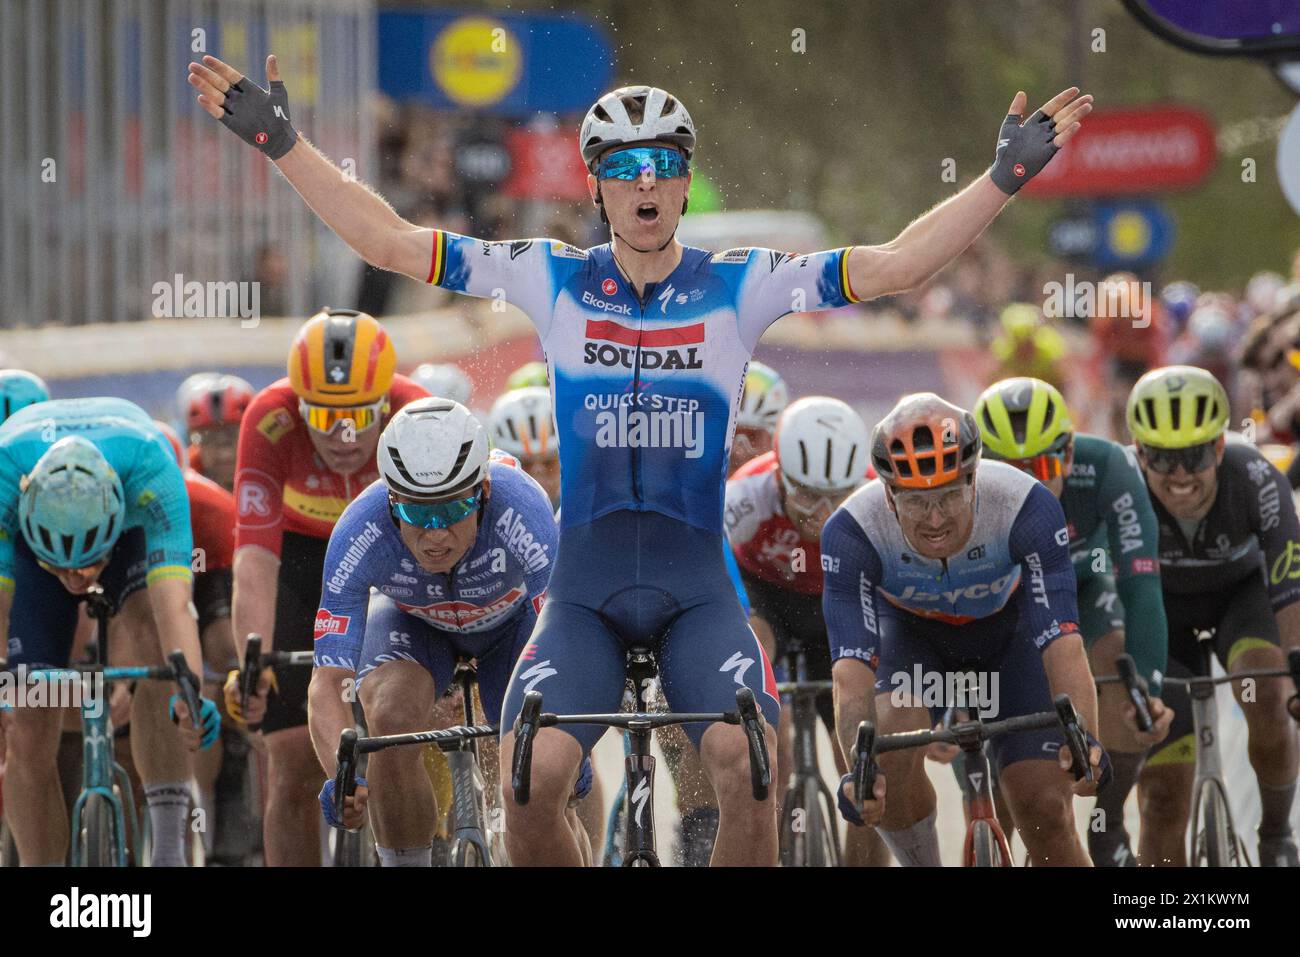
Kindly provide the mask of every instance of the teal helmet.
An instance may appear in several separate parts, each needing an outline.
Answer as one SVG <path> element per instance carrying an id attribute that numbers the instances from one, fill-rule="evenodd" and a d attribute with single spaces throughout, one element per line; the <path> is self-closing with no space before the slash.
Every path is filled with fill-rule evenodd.
<path id="1" fill-rule="evenodd" d="M 18 509 L 19 523 L 25 540 L 39 560 L 57 568 L 84 568 L 95 564 L 107 555 L 119 537 L 125 516 L 125 499 L 121 480 L 97 447 L 85 438 L 75 436 L 60 439 L 45 452 L 22 482 Z"/>
<path id="2" fill-rule="evenodd" d="M 25 370 L 13 369 L 0 370 L 0 423 L 6 422 L 11 415 L 24 407 L 49 400 L 50 396 L 48 388 L 41 378 Z"/>

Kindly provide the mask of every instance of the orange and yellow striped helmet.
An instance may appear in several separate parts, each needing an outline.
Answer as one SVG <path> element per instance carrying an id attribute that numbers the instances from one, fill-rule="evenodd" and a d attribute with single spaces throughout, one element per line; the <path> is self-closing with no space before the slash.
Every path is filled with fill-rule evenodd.
<path id="1" fill-rule="evenodd" d="M 299 330 L 288 354 L 287 369 L 292 389 L 299 398 L 312 405 L 337 406 L 357 406 L 377 402 L 385 396 L 392 384 L 397 360 L 394 346 L 382 326 L 371 316 L 355 311 L 326 308 L 307 321 Z"/>

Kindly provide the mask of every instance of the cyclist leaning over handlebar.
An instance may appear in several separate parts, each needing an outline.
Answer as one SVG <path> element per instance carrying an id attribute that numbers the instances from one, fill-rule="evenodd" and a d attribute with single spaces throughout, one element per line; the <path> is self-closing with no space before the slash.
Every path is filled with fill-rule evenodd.
<path id="1" fill-rule="evenodd" d="M 1230 413 L 1227 393 L 1211 373 L 1191 366 L 1170 366 L 1148 372 L 1135 385 L 1127 402 L 1127 419 L 1159 525 L 1161 578 L 1168 621 L 1169 677 L 1203 674 L 1203 663 L 1196 632 L 1213 631 L 1213 650 L 1227 673 L 1284 667 L 1285 650 L 1300 647 L 1300 526 L 1286 479 L 1254 446 L 1225 434 Z M 1247 722 L 1250 760 L 1256 775 L 1260 798 L 1259 855 L 1262 865 L 1298 866 L 1297 850 L 1290 822 L 1297 772 L 1296 731 L 1286 712 L 1287 682 L 1280 677 L 1232 684 Z M 1146 864 L 1186 865 L 1185 829 L 1190 815 L 1196 744 L 1186 690 L 1170 687 L 1164 696 L 1176 715 L 1167 740 L 1153 750 L 1138 781 L 1143 820 L 1139 857 Z"/>
<path id="2" fill-rule="evenodd" d="M 1146 749 L 1164 739 L 1173 716 L 1158 699 L 1167 656 L 1166 619 L 1157 562 L 1158 530 L 1147 490 L 1135 458 L 1118 443 L 1074 431 L 1071 415 L 1058 388 L 1039 378 L 1016 377 L 992 384 L 978 399 L 973 411 L 981 430 L 986 457 L 1010 463 L 1043 483 L 1060 501 L 1066 518 L 1070 550 L 1078 585 L 1080 630 L 1095 675 L 1113 675 L 1115 658 L 1127 651 L 1153 694 L 1154 729 L 1143 733 L 1124 717 L 1127 700 L 1121 685 L 1108 685 L 1101 690 L 1099 735 L 1114 765 L 1114 782 L 1097 798 L 1101 816 L 1094 815 L 1087 828 L 1089 852 L 1097 866 L 1137 866 L 1123 822 L 1124 803 L 1137 778 Z"/>
<path id="3" fill-rule="evenodd" d="M 180 648 L 192 673 L 203 673 L 197 623 L 191 613 L 191 536 L 189 506 L 182 475 L 166 439 L 143 410 L 127 400 L 107 397 L 49 401 L 20 410 L 0 428 L 0 635 L 7 637 L 10 666 L 66 668 L 79 616 L 79 599 L 98 581 L 112 605 L 108 655 L 114 665 L 162 665 L 165 653 Z M 191 767 L 187 751 L 210 746 L 219 734 L 220 718 L 214 701 L 201 699 L 198 727 L 191 721 L 185 699 L 164 683 L 142 682 L 131 701 L 132 753 L 145 788 L 153 834 L 152 866 L 184 866 L 188 834 Z M 69 818 L 61 794 L 56 763 L 62 709 L 24 707 L 5 713 L 8 756 L 4 785 L 6 814 L 24 865 L 62 865 L 69 847 Z"/>
<path id="4" fill-rule="evenodd" d="M 606 94 L 589 110 L 579 134 L 589 193 L 611 227 L 611 243 L 584 250 L 542 238 L 490 243 L 408 223 L 374 192 L 342 172 L 294 131 L 274 56 L 267 59 L 268 92 L 213 56 L 188 66 L 202 108 L 267 155 L 316 213 L 368 262 L 469 295 L 504 298 L 524 311 L 536 326 L 547 358 L 560 441 L 563 503 L 560 540 L 547 603 L 503 709 L 503 725 L 519 710 L 525 690 L 537 689 L 555 713 L 609 712 L 619 707 L 626 676 L 626 649 L 631 641 L 656 642 L 663 688 L 673 709 L 712 714 L 733 708 L 737 684 L 753 688 L 770 723 L 777 720 L 769 664 L 746 622 L 725 570 L 722 517 L 725 468 L 746 364 L 766 327 L 790 312 L 838 307 L 920 285 L 963 251 L 1076 131 L 1092 104 L 1071 87 L 1021 124 L 1026 97 L 1018 92 L 1002 124 L 993 167 L 965 189 L 919 218 L 891 243 L 796 255 L 742 248 L 715 255 L 677 243 L 674 236 L 687 200 L 696 127 L 682 103 L 657 87 L 628 87 Z M 515 863 L 579 864 L 582 855 L 562 819 L 581 762 L 603 729 L 569 725 L 541 730 L 535 742 L 531 801 L 523 806 L 506 797 L 508 852 Z M 687 727 L 717 794 L 721 816 L 712 864 L 775 864 L 778 837 L 771 805 L 755 809 L 748 773 L 748 739 L 740 727 Z M 509 756 L 514 735 L 505 733 L 501 757 Z"/>
<path id="5" fill-rule="evenodd" d="M 1096 694 L 1077 624 L 1074 577 L 1061 505 L 1043 485 L 1004 463 L 980 461 L 982 439 L 973 415 L 928 392 L 904 397 L 873 431 L 870 456 L 879 478 L 853 494 L 828 521 L 822 533 L 824 608 L 831 648 L 837 727 L 844 752 L 852 753 L 860 722 L 874 719 L 880 734 L 927 729 L 952 701 L 953 676 L 973 672 L 980 678 L 979 716 L 1001 718 L 1052 710 L 1054 695 L 1068 693 L 1089 729 L 1096 727 Z M 1091 764 L 1102 773 L 1097 783 L 1070 780 L 1071 754 L 1059 729 L 1000 736 L 988 746 L 1010 809 L 1035 866 L 1090 864 L 1074 828 L 1072 797 L 1104 785 L 1108 764 L 1097 740 L 1089 734 Z M 873 823 L 897 860 L 904 865 L 939 866 L 935 795 L 924 768 L 922 749 L 881 755 L 883 775 L 859 817 L 850 774 L 840 781 L 840 811 L 851 824 Z"/>

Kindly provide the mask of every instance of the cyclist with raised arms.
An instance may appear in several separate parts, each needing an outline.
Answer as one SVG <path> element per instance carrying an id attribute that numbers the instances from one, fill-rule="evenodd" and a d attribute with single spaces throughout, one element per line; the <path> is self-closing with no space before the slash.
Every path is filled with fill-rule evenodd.
<path id="1" fill-rule="evenodd" d="M 1052 710 L 1055 694 L 1069 693 L 1088 729 L 1096 727 L 1096 695 L 1077 623 L 1074 579 L 1062 506 L 1043 485 L 1003 462 L 980 462 L 982 441 L 974 416 L 928 392 L 904 397 L 873 431 L 870 456 L 879 478 L 853 494 L 829 519 L 822 533 L 823 603 L 830 641 L 838 733 L 844 753 L 851 753 L 860 721 L 874 719 L 880 734 L 928 729 L 951 702 L 992 719 Z M 1007 734 L 991 741 L 990 758 L 1033 865 L 1086 865 L 1090 862 L 1075 832 L 1072 796 L 1092 793 L 1100 782 L 1071 781 L 1070 753 L 1059 730 Z M 935 792 L 925 772 L 923 749 L 882 754 L 883 779 L 858 816 L 847 773 L 840 784 L 840 812 L 853 824 L 873 823 L 896 859 L 903 865 L 939 866 Z M 937 697 L 932 688 L 952 689 L 955 674 L 973 672 L 981 678 L 978 694 L 959 701 L 951 690 Z M 1089 733 L 1091 764 L 1102 773 L 1103 751 Z"/>
<path id="2" fill-rule="evenodd" d="M 78 621 L 80 597 L 99 582 L 112 605 L 108 654 L 114 665 L 161 665 L 166 654 L 180 647 L 193 674 L 203 673 L 196 622 L 191 613 L 191 539 L 188 503 L 181 474 L 165 438 L 142 409 L 127 400 L 106 397 L 42 402 L 15 412 L 0 429 L 0 635 L 7 637 L 9 666 L 67 667 Z M 132 700 L 132 754 L 144 785 L 152 830 L 152 866 L 184 866 L 188 833 L 191 766 L 186 751 L 210 746 L 219 733 L 220 719 L 214 702 L 204 697 L 197 728 L 182 701 L 164 682 L 142 682 Z M 24 865 L 62 865 L 69 847 L 69 823 L 56 763 L 63 712 L 57 708 L 20 708 L 4 712 L 8 753 L 4 785 L 6 815 Z"/>
<path id="3" fill-rule="evenodd" d="M 831 397 L 813 396 L 797 400 L 782 412 L 775 424 L 775 448 L 752 459 L 731 476 L 726 489 L 726 533 L 751 605 L 750 624 L 769 655 L 779 661 L 794 640 L 805 650 L 808 681 L 830 681 L 832 677 L 825 620 L 822 609 L 823 578 L 820 542 L 825 521 L 870 475 L 870 431 L 859 415 L 847 404 Z M 836 733 L 833 702 L 829 693 L 818 698 L 818 711 L 831 738 L 835 763 L 841 775 L 848 770 Z M 853 829 L 847 834 L 845 864 L 868 865 L 872 845 L 866 829 Z M 782 726 L 778 764 L 788 768 L 793 745 L 789 725 Z M 778 680 L 794 680 L 794 675 L 783 675 L 778 667 Z"/>
<path id="4" fill-rule="evenodd" d="M 582 122 L 579 139 L 590 195 L 611 228 L 611 243 L 585 250 L 545 239 L 486 242 L 406 222 L 375 192 L 349 177 L 296 133 L 274 56 L 266 59 L 270 93 L 210 55 L 188 66 L 202 108 L 270 158 L 321 219 L 370 264 L 480 298 L 502 294 L 534 322 L 547 357 L 562 463 L 561 543 L 546 605 L 501 714 L 508 726 L 528 689 L 542 692 L 549 711 L 568 713 L 616 710 L 622 700 L 629 644 L 646 641 L 656 648 L 663 689 L 672 708 L 706 712 L 734 708 L 737 685 L 752 687 L 769 721 L 778 713 L 768 666 L 726 576 L 722 535 L 723 480 L 746 366 L 764 329 L 790 312 L 837 307 L 917 286 L 948 264 L 988 226 L 1015 193 L 1074 134 L 1092 103 L 1071 87 L 1021 124 L 1026 98 L 1018 92 L 1002 125 L 993 167 L 968 187 L 925 214 L 888 244 L 796 255 L 752 248 L 713 254 L 674 241 L 687 198 L 696 128 L 683 104 L 658 87 L 627 87 L 603 95 Z M 534 743 L 531 802 L 521 806 L 506 795 L 507 843 L 514 863 L 578 864 L 582 857 L 562 818 L 583 758 L 601 734 L 600 727 L 542 728 Z M 722 812 L 713 864 L 775 864 L 777 837 L 772 809 L 753 806 L 744 730 L 721 724 L 687 728 L 717 793 Z M 503 734 L 502 761 L 512 752 L 513 732 Z"/>
<path id="5" fill-rule="evenodd" d="M 1168 676 L 1186 677 L 1204 672 L 1197 632 L 1213 631 L 1213 651 L 1227 673 L 1285 667 L 1285 650 L 1300 646 L 1300 526 L 1286 479 L 1253 445 L 1226 435 L 1230 402 L 1221 384 L 1206 370 L 1188 366 L 1170 366 L 1148 372 L 1139 379 L 1127 400 L 1126 417 L 1158 522 L 1160 571 L 1168 626 Z M 1297 734 L 1286 710 L 1287 681 L 1279 678 L 1232 685 L 1247 723 L 1250 757 L 1260 796 L 1259 857 L 1262 865 L 1297 866 L 1297 850 L 1290 821 L 1297 779 Z M 1163 696 L 1175 713 L 1167 740 L 1153 749 L 1139 780 L 1142 821 L 1139 856 L 1144 863 L 1184 865 L 1196 747 L 1187 692 L 1170 686 Z"/>
<path id="6" fill-rule="evenodd" d="M 1063 505 L 1077 585 L 1081 635 L 1095 676 L 1115 674 L 1115 658 L 1127 651 L 1150 686 L 1157 723 L 1152 732 L 1142 733 L 1124 715 L 1128 701 L 1121 684 L 1101 688 L 1099 736 L 1112 760 L 1114 781 L 1097 799 L 1104 816 L 1091 821 L 1087 832 L 1089 852 L 1097 866 L 1137 866 L 1122 819 L 1125 800 L 1135 783 L 1147 748 L 1163 739 L 1174 715 L 1158 701 L 1167 657 L 1166 619 L 1157 558 L 1159 532 L 1147 490 L 1135 457 L 1120 444 L 1100 437 L 1076 432 L 1063 396 L 1056 387 L 1038 378 L 1018 377 L 995 382 L 982 393 L 973 409 L 987 458 L 1010 463 L 1044 484 Z"/>
<path id="7" fill-rule="evenodd" d="M 396 372 L 396 351 L 384 328 L 372 317 L 355 311 L 326 309 L 303 324 L 289 348 L 286 377 L 261 390 L 247 409 L 241 427 L 235 489 L 237 524 L 235 530 L 233 628 L 241 657 L 248 634 L 262 635 L 264 651 L 311 649 L 329 535 L 346 506 L 379 476 L 374 455 L 381 429 L 392 412 L 427 393 Z M 307 727 L 309 669 L 301 667 L 266 668 L 245 714 L 240 712 L 238 673 L 226 680 L 226 708 L 263 732 L 267 756 L 267 796 L 263 828 L 267 866 L 316 866 L 320 864 L 318 793 L 323 775 Z"/>
<path id="8" fill-rule="evenodd" d="M 444 398 L 430 398 L 411 403 L 394 416 L 379 440 L 378 460 L 380 475 L 345 511 L 331 536 L 317 622 L 314 671 L 310 689 L 312 739 L 321 762 L 330 776 L 321 793 L 321 806 L 330 825 L 357 827 L 368 806 L 384 866 L 430 866 L 436 807 L 418 748 L 393 749 L 371 756 L 367 783 L 349 803 L 343 822 L 335 818 L 333 773 L 339 734 L 354 722 L 343 695 L 346 681 L 356 676 L 370 734 L 396 734 L 431 728 L 437 696 L 450 686 L 458 654 L 475 658 L 485 718 L 497 722 L 508 682 L 544 602 L 558 534 L 547 495 L 525 472 L 505 462 L 490 460 L 486 430 L 465 407 Z M 570 833 L 579 834 L 576 816 L 568 814 Z"/>
<path id="9" fill-rule="evenodd" d="M 178 409 L 185 426 L 189 444 L 186 461 L 194 470 L 228 491 L 233 491 L 240 426 L 244 414 L 254 397 L 254 390 L 246 380 L 234 375 L 212 372 L 196 374 L 187 378 L 177 392 Z"/>
<path id="10" fill-rule="evenodd" d="M 788 387 L 779 373 L 762 362 L 751 360 L 746 372 L 740 405 L 736 417 L 735 435 L 732 443 L 727 474 L 732 475 L 745 463 L 772 450 L 776 422 L 789 403 Z"/>

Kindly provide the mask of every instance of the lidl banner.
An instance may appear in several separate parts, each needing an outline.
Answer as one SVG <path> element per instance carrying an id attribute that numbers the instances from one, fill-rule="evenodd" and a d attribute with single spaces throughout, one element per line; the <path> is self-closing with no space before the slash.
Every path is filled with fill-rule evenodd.
<path id="1" fill-rule="evenodd" d="M 511 116 L 540 112 L 567 113 L 583 111 L 612 84 L 614 51 L 602 29 L 592 20 L 572 15 L 440 11 L 419 13 L 387 11 L 378 14 L 379 83 L 382 91 L 399 100 L 418 100 L 436 108 L 473 110 Z"/>

